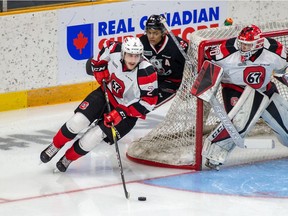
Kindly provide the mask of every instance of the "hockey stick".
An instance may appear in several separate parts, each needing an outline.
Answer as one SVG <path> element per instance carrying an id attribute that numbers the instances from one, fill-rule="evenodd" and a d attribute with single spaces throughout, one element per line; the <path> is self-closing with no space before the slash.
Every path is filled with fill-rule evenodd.
<path id="1" fill-rule="evenodd" d="M 208 61 L 204 61 L 203 65 L 192 87 L 191 93 L 197 97 L 205 101 L 210 103 L 215 112 L 215 113 L 220 120 L 230 136 L 236 145 L 241 148 L 245 148 L 244 141 L 233 124 L 222 106 L 215 96 L 223 74 L 223 68 L 219 67 L 219 66 Z M 216 135 L 213 133 L 209 137 L 211 140 L 218 135 Z"/>
<path id="2" fill-rule="evenodd" d="M 184 57 L 187 64 L 190 68 L 190 71 L 191 69 L 193 75 L 196 76 L 196 71 L 194 70 L 192 62 L 188 55 L 186 54 L 183 48 L 180 44 L 179 42 L 172 31 L 171 30 L 168 25 L 165 17 L 163 16 L 161 16 L 161 21 L 160 21 L 164 26 L 168 33 L 171 37 L 178 49 L 182 55 Z"/>
<path id="3" fill-rule="evenodd" d="M 167 31 L 176 45 L 179 50 L 185 59 L 187 63 L 188 62 L 191 66 L 192 65 L 192 61 L 190 61 L 190 59 L 181 46 L 179 42 L 172 31 L 171 30 L 168 25 L 165 17 L 163 16 L 161 16 L 161 20 L 160 21 L 164 26 Z"/>
<path id="4" fill-rule="evenodd" d="M 115 145 L 116 155 L 117 153 L 118 164 L 120 169 L 120 173 L 122 181 L 122 183 L 125 195 L 125 196 L 128 200 L 130 195 L 129 192 L 127 190 L 124 175 L 123 168 L 120 154 L 117 137 L 117 131 L 113 123 L 112 124 L 111 129 L 113 140 Z M 103 81 L 102 80 L 104 90 L 105 98 L 107 106 L 108 112 L 109 113 L 111 112 L 111 108 L 110 106 L 109 99 L 107 91 L 107 86 L 104 78 Z"/>
<path id="5" fill-rule="evenodd" d="M 244 143 L 244 139 L 242 138 L 233 124 L 225 111 L 220 103 L 214 95 L 212 95 L 210 100 L 209 102 L 214 110 L 215 112 L 215 113 L 220 120 L 233 141 L 238 147 L 242 148 L 246 148 L 245 144 Z M 212 138 L 213 140 L 213 137 Z"/>

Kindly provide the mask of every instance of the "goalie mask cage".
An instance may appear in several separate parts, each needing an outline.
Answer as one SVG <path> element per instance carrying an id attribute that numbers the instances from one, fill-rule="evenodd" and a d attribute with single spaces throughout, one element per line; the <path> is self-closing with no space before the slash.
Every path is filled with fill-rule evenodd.
<path id="1" fill-rule="evenodd" d="M 163 167 L 197 170 L 202 170 L 202 156 L 201 158 L 202 144 L 206 137 L 219 122 L 213 113 L 211 107 L 195 97 L 191 95 L 190 91 L 197 74 L 198 69 L 200 69 L 204 59 L 204 51 L 207 47 L 218 45 L 227 38 L 236 37 L 245 25 L 223 27 L 207 29 L 196 31 L 191 34 L 189 46 L 187 54 L 192 64 L 192 69 L 190 64 L 186 63 L 181 85 L 174 98 L 169 110 L 166 115 L 164 120 L 145 136 L 132 142 L 128 147 L 126 155 L 132 161 L 148 165 Z M 241 149 L 236 147 L 227 159 L 226 165 L 238 164 L 278 158 L 288 156 L 288 148 L 278 144 L 274 149 Z M 262 24 L 258 24 L 265 37 L 271 37 L 276 39 L 281 42 L 284 46 L 288 47 L 288 21 L 284 22 L 274 22 Z M 260 119 L 256 126 L 249 135 L 254 136 L 261 134 L 273 133 Z M 275 80 L 273 80 L 276 84 L 281 95 L 288 101 L 288 88 Z M 218 91 L 217 98 L 222 101 L 221 94 Z"/>

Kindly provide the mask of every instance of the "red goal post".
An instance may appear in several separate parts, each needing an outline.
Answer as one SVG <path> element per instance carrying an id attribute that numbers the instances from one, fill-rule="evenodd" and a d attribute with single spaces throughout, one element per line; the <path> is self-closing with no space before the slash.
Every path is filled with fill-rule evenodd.
<path id="1" fill-rule="evenodd" d="M 201 154 L 203 141 L 211 130 L 219 123 L 219 121 L 208 104 L 203 104 L 203 102 L 190 94 L 190 91 L 198 72 L 201 67 L 204 60 L 204 52 L 207 47 L 218 45 L 228 38 L 236 37 L 240 31 L 245 25 L 239 25 L 235 26 L 230 26 L 200 30 L 193 33 L 190 38 L 189 47 L 187 54 L 192 62 L 193 67 L 192 72 L 190 66 L 186 64 L 181 85 L 165 118 L 161 123 L 154 128 L 145 136 L 132 142 L 128 147 L 126 156 L 132 161 L 148 165 L 163 167 L 198 170 L 202 170 L 202 159 Z M 245 149 L 243 153 L 235 150 L 229 159 L 228 164 L 236 164 L 245 163 L 251 161 L 265 160 L 288 156 L 288 148 L 281 146 L 274 150 L 249 150 Z M 288 21 L 280 22 L 267 23 L 257 25 L 262 29 L 264 37 L 273 37 L 288 48 Z M 271 130 L 263 123 L 259 122 L 251 134 L 251 136 L 256 136 L 260 134 L 270 134 Z M 277 86 L 282 96 L 288 100 L 288 88 L 275 80 Z M 218 94 L 219 101 L 221 101 L 221 93 Z"/>

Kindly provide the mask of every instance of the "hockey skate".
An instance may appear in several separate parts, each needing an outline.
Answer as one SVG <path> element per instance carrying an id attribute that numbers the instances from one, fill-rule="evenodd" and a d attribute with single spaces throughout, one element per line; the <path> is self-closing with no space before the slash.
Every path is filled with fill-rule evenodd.
<path id="1" fill-rule="evenodd" d="M 44 163 L 46 163 L 50 161 L 57 153 L 60 149 L 61 148 L 56 148 L 52 142 L 46 149 L 41 152 L 40 156 L 40 160 Z"/>
<path id="2" fill-rule="evenodd" d="M 56 163 L 56 165 L 57 169 L 61 172 L 66 172 L 66 171 L 68 167 L 72 161 L 67 159 L 65 155 Z"/>
<path id="3" fill-rule="evenodd" d="M 211 169 L 213 169 L 219 171 L 220 167 L 220 165 L 223 165 L 220 163 L 218 163 L 214 161 L 212 161 L 208 159 L 206 159 L 205 166 Z"/>

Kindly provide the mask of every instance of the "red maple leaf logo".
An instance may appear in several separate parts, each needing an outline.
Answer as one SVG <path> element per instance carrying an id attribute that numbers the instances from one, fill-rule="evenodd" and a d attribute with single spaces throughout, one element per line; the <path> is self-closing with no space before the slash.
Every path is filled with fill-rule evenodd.
<path id="1" fill-rule="evenodd" d="M 73 44 L 76 48 L 76 49 L 80 51 L 80 54 L 82 54 L 82 49 L 84 49 L 88 42 L 88 38 L 83 36 L 85 35 L 81 32 L 77 35 L 77 38 L 73 39 Z"/>

